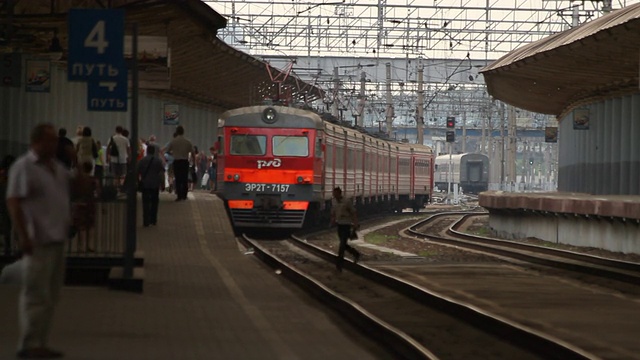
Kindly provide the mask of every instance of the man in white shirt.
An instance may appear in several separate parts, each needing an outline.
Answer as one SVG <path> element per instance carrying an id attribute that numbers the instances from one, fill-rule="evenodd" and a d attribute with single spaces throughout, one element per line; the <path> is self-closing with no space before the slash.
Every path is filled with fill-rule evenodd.
<path id="1" fill-rule="evenodd" d="M 83 134 L 84 126 L 80 125 L 78 125 L 76 129 L 76 135 L 72 140 L 74 147 L 75 148 L 78 142 L 83 136 Z"/>
<path id="2" fill-rule="evenodd" d="M 189 158 L 189 154 L 194 151 L 191 141 L 184 137 L 184 129 L 181 125 L 176 128 L 176 135 L 172 141 L 169 144 L 167 148 L 167 152 L 171 152 L 174 158 L 173 167 L 175 179 L 176 193 L 177 196 L 176 201 L 187 200 L 188 186 Z"/>
<path id="3" fill-rule="evenodd" d="M 122 135 L 124 130 L 121 126 L 117 126 L 115 130 L 117 132 L 111 138 L 107 146 L 107 160 L 110 164 L 110 170 L 112 175 L 118 180 L 121 185 L 124 180 L 124 176 L 126 175 L 128 158 L 130 158 L 131 150 L 129 139 Z M 116 150 L 112 149 L 115 145 Z"/>
<path id="4" fill-rule="evenodd" d="M 62 353 L 47 348 L 48 336 L 55 307 L 64 278 L 64 245 L 68 237 L 71 223 L 70 202 L 70 191 L 87 192 L 89 181 L 79 170 L 77 179 L 72 179 L 70 172 L 62 163 L 55 158 L 58 138 L 54 126 L 50 124 L 40 124 L 31 131 L 31 150 L 18 158 L 10 169 L 7 193 L 7 204 L 23 256 L 23 268 L 22 289 L 19 302 L 20 338 L 17 357 L 22 358 L 52 358 L 63 357 Z"/>

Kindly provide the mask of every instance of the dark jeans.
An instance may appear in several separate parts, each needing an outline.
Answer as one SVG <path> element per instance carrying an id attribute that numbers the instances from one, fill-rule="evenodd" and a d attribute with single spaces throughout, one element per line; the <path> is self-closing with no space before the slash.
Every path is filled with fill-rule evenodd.
<path id="1" fill-rule="evenodd" d="M 173 165 L 177 198 L 180 199 L 187 199 L 188 187 L 189 168 L 189 164 L 188 160 L 174 160 Z"/>
<path id="2" fill-rule="evenodd" d="M 104 169 L 102 165 L 95 165 L 94 176 L 97 179 L 101 182 L 102 179 L 104 175 Z"/>
<path id="3" fill-rule="evenodd" d="M 340 241 L 338 255 L 337 263 L 336 265 L 341 270 L 344 257 L 345 250 L 352 254 L 355 258 L 359 256 L 359 252 L 352 247 L 348 245 L 348 241 L 351 231 L 351 225 L 349 224 L 346 225 L 338 224 L 337 227 L 338 236 Z"/>
<path id="4" fill-rule="evenodd" d="M 159 199 L 159 189 L 148 189 L 144 188 L 142 192 L 143 212 L 143 225 L 147 226 L 151 224 L 157 224 L 157 218 Z"/>

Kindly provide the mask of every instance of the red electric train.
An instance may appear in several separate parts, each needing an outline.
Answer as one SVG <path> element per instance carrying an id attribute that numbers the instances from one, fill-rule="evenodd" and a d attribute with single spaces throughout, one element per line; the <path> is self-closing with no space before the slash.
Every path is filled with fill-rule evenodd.
<path id="1" fill-rule="evenodd" d="M 419 209 L 432 198 L 434 153 L 427 146 L 394 142 L 374 137 L 351 128 L 324 121 L 315 112 L 289 107 L 265 105 L 247 107 L 226 111 L 220 118 L 218 128 L 218 165 L 217 170 L 218 192 L 229 210 L 233 226 L 237 228 L 301 228 L 306 223 L 327 222 L 333 187 L 341 187 L 345 195 L 354 199 L 360 213 L 384 210 L 398 210 L 409 207 Z"/>

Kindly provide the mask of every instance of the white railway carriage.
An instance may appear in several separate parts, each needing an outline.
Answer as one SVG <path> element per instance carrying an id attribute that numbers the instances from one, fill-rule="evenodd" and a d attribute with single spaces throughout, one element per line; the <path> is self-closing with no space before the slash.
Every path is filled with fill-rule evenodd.
<path id="1" fill-rule="evenodd" d="M 449 183 L 458 185 L 465 193 L 477 193 L 488 190 L 489 174 L 489 159 L 485 154 L 465 153 L 463 154 L 447 155 L 438 156 L 435 160 L 434 183 L 439 190 L 446 190 Z"/>

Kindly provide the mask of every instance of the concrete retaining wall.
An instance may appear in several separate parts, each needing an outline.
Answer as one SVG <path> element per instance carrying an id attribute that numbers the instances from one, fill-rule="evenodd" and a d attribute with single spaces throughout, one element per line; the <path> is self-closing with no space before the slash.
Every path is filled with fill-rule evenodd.
<path id="1" fill-rule="evenodd" d="M 512 239 L 532 237 L 556 243 L 585 247 L 594 247 L 616 252 L 640 254 L 640 224 L 636 221 L 622 221 L 622 219 L 599 219 L 591 217 L 577 216 L 570 214 L 557 216 L 552 214 L 544 215 L 523 212 L 503 213 L 492 213 L 490 215 L 490 226 L 499 236 Z"/>

